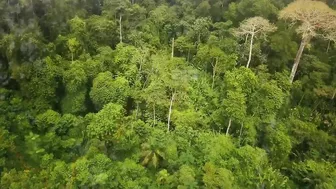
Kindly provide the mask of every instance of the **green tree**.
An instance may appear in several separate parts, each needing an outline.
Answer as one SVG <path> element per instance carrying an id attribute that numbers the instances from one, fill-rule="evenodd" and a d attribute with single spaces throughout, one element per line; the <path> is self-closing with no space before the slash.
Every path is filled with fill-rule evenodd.
<path id="1" fill-rule="evenodd" d="M 197 39 L 197 43 L 198 45 L 201 44 L 202 40 L 203 39 L 207 37 L 209 33 L 209 29 L 211 25 L 211 19 L 208 17 L 204 17 L 196 19 L 192 27 L 191 35 L 195 38 Z"/>
<path id="2" fill-rule="evenodd" d="M 104 141 L 114 141 L 116 137 L 118 129 L 120 129 L 122 126 L 124 114 L 124 110 L 121 105 L 110 103 L 105 105 L 103 109 L 93 116 L 92 119 L 87 127 L 87 132 L 89 137 L 91 138 L 95 138 L 100 139 Z"/>
<path id="3" fill-rule="evenodd" d="M 230 55 L 228 55 L 225 53 L 219 48 L 215 46 L 211 45 L 203 45 L 205 46 L 200 46 L 197 52 L 196 58 L 197 62 L 197 66 L 201 67 L 202 69 L 207 71 L 209 66 L 211 66 L 212 78 L 212 82 L 211 86 L 213 90 L 214 87 L 216 78 L 219 76 L 217 75 L 223 74 L 225 71 L 230 69 L 234 67 L 236 63 L 236 57 L 234 54 Z"/>
<path id="4" fill-rule="evenodd" d="M 174 101 L 180 96 L 184 95 L 188 89 L 191 78 L 193 71 L 186 63 L 184 59 L 178 58 L 173 58 L 169 59 L 163 56 L 164 57 L 158 56 L 153 57 L 153 69 L 157 71 L 152 76 L 151 80 L 156 80 L 162 82 L 164 86 L 165 90 L 169 95 L 169 108 L 167 126 L 167 131 L 171 130 L 170 129 L 171 116 L 173 108 Z"/>
<path id="5" fill-rule="evenodd" d="M 105 105 L 109 103 L 115 103 L 119 104 L 124 105 L 129 94 L 129 85 L 127 80 L 123 77 L 119 77 L 113 78 L 111 72 L 105 72 L 98 74 L 98 75 L 93 81 L 93 86 L 90 92 L 90 96 L 93 102 L 98 110 L 102 108 Z"/>
<path id="6" fill-rule="evenodd" d="M 65 71 L 63 75 L 63 82 L 65 86 L 65 96 L 62 100 L 61 102 L 62 106 L 62 111 L 65 113 L 81 113 L 86 111 L 85 103 L 87 90 L 86 87 L 88 80 L 87 76 L 84 70 L 80 64 L 79 66 L 80 62 L 76 62 L 70 65 L 70 69 Z"/>
<path id="7" fill-rule="evenodd" d="M 231 171 L 228 170 L 224 168 L 219 168 L 214 165 L 215 164 L 210 163 L 206 163 L 203 168 L 204 171 L 203 180 L 205 187 L 210 188 L 233 188 L 234 178 L 231 172 Z"/>
<path id="8" fill-rule="evenodd" d="M 222 104 L 223 105 L 225 114 L 229 117 L 229 121 L 226 133 L 228 135 L 232 123 L 232 119 L 237 121 L 242 125 L 247 112 L 247 97 L 251 96 L 251 95 L 255 89 L 257 82 L 257 78 L 253 72 L 246 68 L 238 68 L 240 69 L 235 69 L 231 72 L 227 72 L 224 79 L 226 91 Z"/>

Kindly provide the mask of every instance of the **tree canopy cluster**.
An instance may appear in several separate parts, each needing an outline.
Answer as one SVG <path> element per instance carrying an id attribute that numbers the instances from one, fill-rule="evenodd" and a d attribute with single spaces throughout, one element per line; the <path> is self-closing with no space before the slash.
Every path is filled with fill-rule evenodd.
<path id="1" fill-rule="evenodd" d="M 75 188 L 93 188 L 165 189 L 228 188 L 232 189 L 301 188 L 334 189 L 336 185 L 336 0 L 289 0 L 22 0 L 1 0 L 0 6 L 0 189 Z"/>

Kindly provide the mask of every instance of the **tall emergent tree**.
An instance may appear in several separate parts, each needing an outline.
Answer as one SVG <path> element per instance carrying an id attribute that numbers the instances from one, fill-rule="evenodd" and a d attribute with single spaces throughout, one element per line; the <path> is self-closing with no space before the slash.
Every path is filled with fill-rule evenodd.
<path id="1" fill-rule="evenodd" d="M 241 23 L 239 28 L 235 30 L 234 29 L 234 34 L 241 37 L 241 36 L 245 36 L 247 40 L 250 35 L 250 41 L 249 56 L 248 61 L 246 67 L 248 68 L 250 64 L 252 56 L 253 45 L 254 39 L 255 37 L 260 36 L 266 37 L 267 33 L 275 31 L 277 28 L 266 19 L 257 16 L 257 17 L 248 18 L 242 22 Z"/>
<path id="2" fill-rule="evenodd" d="M 115 20 L 118 20 L 119 27 L 119 42 L 122 43 L 123 41 L 123 33 L 122 28 L 123 30 L 123 24 L 122 24 L 124 16 L 125 17 L 127 17 L 127 15 L 131 10 L 131 3 L 130 1 L 120 0 L 107 0 L 109 1 L 104 1 L 104 13 L 108 15 L 110 14 L 114 15 Z M 117 18 L 118 16 L 118 19 Z"/>
<path id="3" fill-rule="evenodd" d="M 336 26 L 335 28 L 331 28 L 336 25 L 336 21 L 335 19 L 335 23 L 331 24 L 330 31 L 326 33 L 323 37 L 324 37 L 324 39 L 328 40 L 328 44 L 326 52 L 328 53 L 330 48 L 331 43 L 334 42 L 335 44 L 336 40 L 336 28 L 335 30 Z"/>
<path id="4" fill-rule="evenodd" d="M 330 28 L 336 28 L 335 19 L 336 21 L 336 12 L 329 7 L 324 3 L 319 1 L 305 0 L 298 0 L 291 3 L 285 8 L 281 11 L 279 15 L 281 19 L 289 20 L 294 24 L 300 23 L 300 26 L 296 29 L 297 33 L 301 35 L 301 43 L 294 62 L 290 76 L 290 82 L 292 83 L 294 79 L 299 63 L 305 47 L 310 41 L 312 38 L 324 35 L 333 30 Z"/>

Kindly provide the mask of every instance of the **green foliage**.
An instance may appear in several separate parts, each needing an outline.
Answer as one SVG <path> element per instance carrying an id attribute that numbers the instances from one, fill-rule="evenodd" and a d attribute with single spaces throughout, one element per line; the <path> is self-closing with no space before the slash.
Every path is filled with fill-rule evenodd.
<path id="1" fill-rule="evenodd" d="M 72 61 L 74 57 L 74 55 L 78 50 L 80 46 L 80 44 L 77 40 L 76 38 L 72 38 L 68 40 L 67 45 L 72 56 Z"/>
<path id="2" fill-rule="evenodd" d="M 15 137 L 10 135 L 10 133 L 6 130 L 4 128 L 0 128 L 0 138 L 2 142 L 0 146 L 0 167 L 2 167 L 6 165 L 6 157 L 10 151 L 13 151 L 15 147 L 13 146 L 14 144 L 14 139 Z"/>
<path id="3" fill-rule="evenodd" d="M 62 112 L 65 113 L 69 113 L 76 114 L 81 113 L 86 111 L 85 100 L 86 102 L 86 89 L 84 88 L 85 89 L 80 89 L 77 91 L 73 93 L 69 93 L 62 99 L 61 104 Z"/>
<path id="4" fill-rule="evenodd" d="M 211 137 L 206 145 L 205 149 L 204 150 L 205 158 L 204 156 L 205 161 L 214 163 L 216 165 L 224 165 L 226 164 L 228 159 L 230 159 L 230 155 L 234 149 L 234 146 L 229 138 L 225 136 L 209 136 L 206 135 L 202 137 Z"/>
<path id="5" fill-rule="evenodd" d="M 94 116 L 91 121 L 87 127 L 87 131 L 90 138 L 97 138 L 103 140 L 109 141 L 113 140 L 113 137 L 117 134 L 117 130 L 121 127 L 122 127 L 122 122 L 124 111 L 124 110 L 121 105 L 117 104 L 110 103 L 105 105 L 103 109 L 95 115 Z"/>
<path id="6" fill-rule="evenodd" d="M 292 145 L 290 137 L 289 137 L 285 131 L 283 131 L 284 129 L 282 125 L 278 125 L 276 126 L 272 126 L 265 128 L 267 129 L 266 136 L 266 145 L 268 146 L 270 159 L 275 166 L 278 167 L 283 166 L 283 164 L 287 161 L 292 149 Z"/>
<path id="7" fill-rule="evenodd" d="M 111 73 L 112 72 L 105 72 L 98 74 L 98 76 L 94 79 L 93 84 L 93 86 L 90 93 L 90 96 L 93 102 L 98 110 L 102 108 L 105 105 L 109 103 L 115 103 L 123 105 L 125 104 L 127 96 L 129 95 L 129 85 L 127 80 L 123 77 L 117 77 L 114 79 Z"/>
<path id="8" fill-rule="evenodd" d="M 104 45 L 108 46 L 111 45 L 117 41 L 116 37 L 111 37 L 117 35 L 117 27 L 115 22 L 104 17 L 96 16 L 98 15 L 94 15 L 90 17 L 89 17 L 87 21 L 87 24 L 88 34 L 93 47 L 93 48 L 97 49 L 100 46 L 104 46 Z"/>
<path id="9" fill-rule="evenodd" d="M 93 187 L 104 187 L 109 186 L 108 178 L 112 176 L 111 170 L 112 162 L 109 158 L 102 154 L 96 154 L 94 157 L 78 159 L 76 162 L 71 165 L 71 173 L 73 178 L 68 184 L 67 182 L 67 186 L 72 187 L 90 186 Z"/>
<path id="10" fill-rule="evenodd" d="M 203 168 L 204 170 L 203 182 L 207 188 L 233 188 L 233 184 L 234 178 L 231 172 L 231 171 L 228 170 L 224 168 L 217 168 L 214 164 L 210 163 L 206 163 Z"/>
<path id="11" fill-rule="evenodd" d="M 277 112 L 282 106 L 285 96 L 281 89 L 277 87 L 276 83 L 265 83 L 260 85 L 262 86 L 258 86 L 257 92 L 255 92 L 251 98 L 250 104 L 248 104 L 252 107 L 251 110 L 256 117 L 257 115 L 261 118 L 266 119 L 276 114 Z"/>
<path id="12" fill-rule="evenodd" d="M 180 189 L 195 188 L 197 187 L 197 183 L 195 177 L 195 173 L 192 167 L 186 166 L 188 165 L 182 165 L 177 173 L 178 184 L 177 188 Z"/>
<path id="13" fill-rule="evenodd" d="M 278 9 L 271 0 L 258 0 L 254 1 L 246 0 L 242 0 L 238 2 L 233 2 L 229 4 L 229 7 L 227 12 L 225 13 L 229 20 L 240 21 L 241 21 L 245 18 L 247 18 L 257 16 L 261 16 L 267 18 L 275 17 L 278 11 Z"/>
<path id="14" fill-rule="evenodd" d="M 238 161 L 233 161 L 231 166 L 233 165 L 238 167 L 234 173 L 238 183 L 241 187 L 248 188 L 253 188 L 262 186 L 282 188 L 286 188 L 286 180 L 288 180 L 277 171 L 267 166 L 268 162 L 266 152 L 260 149 L 256 149 L 250 146 L 244 146 L 236 151 L 236 159 Z"/>
<path id="15" fill-rule="evenodd" d="M 117 163 L 116 168 L 113 172 L 115 177 L 116 177 L 117 182 L 115 183 L 117 188 L 130 188 L 128 189 L 135 188 L 144 188 L 148 187 L 150 183 L 150 179 L 147 175 L 147 171 L 144 167 L 129 159 L 126 159 L 125 161 Z"/>
<path id="16" fill-rule="evenodd" d="M 85 86 L 87 81 L 87 77 L 85 72 L 81 67 L 74 65 L 73 67 L 71 64 L 71 69 L 68 70 L 64 72 L 64 81 L 63 81 L 66 86 L 66 88 L 67 92 L 72 93 L 74 93 L 78 91 L 81 87 Z"/>
<path id="17" fill-rule="evenodd" d="M 303 185 L 301 186 L 304 186 L 308 188 L 333 188 L 336 186 L 335 179 L 334 180 L 336 172 L 335 170 L 335 166 L 329 162 L 321 161 L 323 162 L 318 162 L 311 160 L 305 160 L 307 161 L 296 163 L 298 164 L 294 164 L 293 175 L 295 179 L 300 179 L 297 181 Z"/>
<path id="18" fill-rule="evenodd" d="M 227 188 L 335 188 L 336 136 L 336 78 L 334 29 L 335 10 L 329 9 L 324 2 L 333 7 L 332 1 L 317 2 L 308 0 L 302 1 L 309 7 L 316 3 L 328 12 L 327 23 L 314 21 L 311 29 L 322 34 L 311 40 L 304 50 L 294 83 L 290 83 L 289 76 L 300 42 L 295 25 L 277 19 L 277 14 L 292 0 L 177 0 L 173 1 L 163 0 L 52 0 L 46 1 L 28 0 L 12 1 L 0 1 L 0 188 L 6 189 L 37 188 L 148 188 L 152 189 Z M 253 50 L 250 67 L 245 68 L 252 32 L 240 31 L 245 34 L 236 37 L 238 26 L 245 24 L 255 16 L 277 30 L 261 40 L 255 40 L 251 46 Z M 323 17 L 323 12 L 313 11 L 312 20 Z"/>
<path id="19" fill-rule="evenodd" d="M 208 17 L 203 17 L 196 19 L 194 22 L 192 30 L 190 34 L 194 40 L 196 39 L 198 44 L 200 44 L 204 38 L 208 37 L 209 33 L 209 28 L 211 24 L 211 19 Z"/>
<path id="20" fill-rule="evenodd" d="M 62 116 L 58 113 L 52 110 L 49 110 L 44 113 L 37 116 L 36 119 L 36 124 L 37 128 L 39 131 L 43 131 L 50 128 L 54 127 L 60 121 L 61 117 Z"/>
<path id="21" fill-rule="evenodd" d="M 200 46 L 197 52 L 196 59 L 199 61 L 198 66 L 205 70 L 207 70 L 210 65 L 215 69 L 217 70 L 211 70 L 219 73 L 219 74 L 231 69 L 235 66 L 236 63 L 236 59 L 235 55 L 228 55 L 224 53 L 221 49 L 215 46 L 211 45 Z M 215 66 L 217 60 L 217 64 L 215 68 Z"/>

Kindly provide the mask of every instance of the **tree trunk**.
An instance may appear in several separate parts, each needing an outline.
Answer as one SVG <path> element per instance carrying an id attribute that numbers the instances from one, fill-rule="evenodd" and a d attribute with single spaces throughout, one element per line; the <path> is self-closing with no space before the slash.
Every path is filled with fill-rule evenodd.
<path id="1" fill-rule="evenodd" d="M 138 118 L 139 104 L 140 103 L 136 102 L 136 113 L 135 118 L 137 119 Z"/>
<path id="2" fill-rule="evenodd" d="M 199 32 L 198 37 L 198 42 L 197 47 L 200 43 L 201 39 L 201 34 Z"/>
<path id="3" fill-rule="evenodd" d="M 333 101 L 336 95 L 336 90 L 335 88 L 332 98 Z"/>
<path id="4" fill-rule="evenodd" d="M 171 56 L 173 59 L 174 55 L 174 38 L 172 38 L 172 43 Z"/>
<path id="5" fill-rule="evenodd" d="M 304 93 L 301 98 L 297 106 L 300 106 L 306 94 L 307 93 Z"/>
<path id="6" fill-rule="evenodd" d="M 32 0 L 30 0 L 29 3 L 28 7 L 29 5 L 28 9 L 32 9 L 31 10 L 32 15 L 34 15 L 34 5 Z"/>
<path id="7" fill-rule="evenodd" d="M 189 62 L 190 56 L 190 46 L 188 49 L 187 62 Z"/>
<path id="8" fill-rule="evenodd" d="M 249 53 L 249 58 L 246 66 L 248 69 L 251 61 L 252 55 L 253 46 L 254 34 L 254 33 L 251 34 L 250 48 Z"/>
<path id="9" fill-rule="evenodd" d="M 226 132 L 226 136 L 228 136 L 231 125 L 232 121 L 232 119 L 230 119 L 229 122 Z"/>
<path id="10" fill-rule="evenodd" d="M 156 114 L 155 103 L 153 106 L 153 124 L 155 127 L 156 123 Z"/>
<path id="11" fill-rule="evenodd" d="M 246 34 L 245 40 L 244 44 L 246 44 L 248 39 L 249 34 Z"/>
<path id="12" fill-rule="evenodd" d="M 122 16 L 120 13 L 119 18 L 119 28 L 120 32 L 119 30 L 120 39 L 120 43 L 124 42 L 121 40 L 123 40 L 122 33 Z"/>
<path id="13" fill-rule="evenodd" d="M 243 124 L 241 124 L 241 126 L 239 134 L 239 144 L 240 146 L 241 137 L 243 128 Z"/>
<path id="14" fill-rule="evenodd" d="M 326 52 L 328 53 L 330 48 L 331 43 L 331 39 L 330 41 L 329 39 L 327 48 Z"/>
<path id="15" fill-rule="evenodd" d="M 72 62 L 73 64 L 74 56 L 73 54 L 75 53 L 71 53 L 72 58 L 71 56 L 72 59 Z"/>
<path id="16" fill-rule="evenodd" d="M 290 77 L 290 82 L 291 84 L 294 80 L 295 75 L 300 61 L 302 55 L 305 47 L 307 43 L 307 39 L 305 38 L 303 38 L 301 42 L 300 46 L 295 59 L 294 64 L 292 68 L 291 74 Z"/>
<path id="17" fill-rule="evenodd" d="M 215 65 L 213 65 L 213 69 L 212 82 L 212 90 L 214 87 L 215 78 L 216 74 L 216 70 L 218 61 L 218 58 L 216 58 L 215 63 Z"/>
<path id="18" fill-rule="evenodd" d="M 172 111 L 172 108 L 175 95 L 175 92 L 173 92 L 172 95 L 170 102 L 170 104 L 168 118 L 167 132 L 169 132 L 170 128 L 170 124 Z"/>

